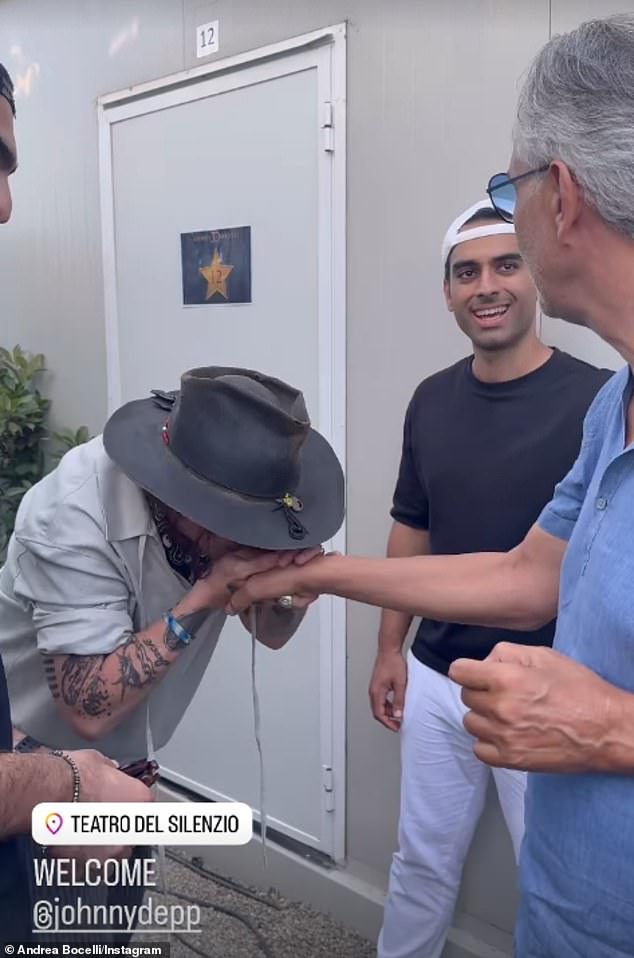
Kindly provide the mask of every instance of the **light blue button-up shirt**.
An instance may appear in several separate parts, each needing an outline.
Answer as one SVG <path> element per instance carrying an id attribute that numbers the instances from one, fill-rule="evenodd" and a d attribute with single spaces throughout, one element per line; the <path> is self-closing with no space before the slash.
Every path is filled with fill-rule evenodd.
<path id="1" fill-rule="evenodd" d="M 634 776 L 598 774 L 541 774 L 530 774 L 526 802 L 526 835 L 519 868 L 522 896 L 517 933 L 517 958 L 632 958 L 634 954 Z M 627 407 L 632 394 L 632 378 L 627 367 L 612 378 L 598 394 L 587 415 L 579 458 L 538 520 L 542 529 L 569 542 L 562 567 L 559 612 L 554 648 L 585 665 L 612 684 L 634 692 L 634 446 L 625 449 Z"/>

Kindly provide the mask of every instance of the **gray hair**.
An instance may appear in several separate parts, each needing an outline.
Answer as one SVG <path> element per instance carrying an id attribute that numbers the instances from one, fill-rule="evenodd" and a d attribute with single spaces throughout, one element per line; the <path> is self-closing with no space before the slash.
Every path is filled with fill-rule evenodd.
<path id="1" fill-rule="evenodd" d="M 521 90 L 513 135 L 515 155 L 532 169 L 558 158 L 567 164 L 583 189 L 586 198 L 608 225 L 634 239 L 634 14 L 623 14 L 584 23 L 570 33 L 553 37 L 539 53 L 530 68 Z"/>

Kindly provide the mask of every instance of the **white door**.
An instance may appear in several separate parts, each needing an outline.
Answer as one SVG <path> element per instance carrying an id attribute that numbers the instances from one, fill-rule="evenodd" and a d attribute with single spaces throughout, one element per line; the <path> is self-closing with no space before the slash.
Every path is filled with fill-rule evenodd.
<path id="1" fill-rule="evenodd" d="M 345 397 L 343 126 L 342 26 L 174 78 L 103 98 L 100 104 L 102 202 L 110 406 L 149 394 L 150 388 L 176 388 L 183 369 L 203 365 L 235 365 L 260 369 L 302 388 L 314 424 L 329 438 L 343 461 Z M 344 820 L 345 640 L 343 612 L 339 600 L 325 599 L 311 609 L 294 640 L 281 652 L 258 649 L 256 670 L 261 709 L 268 826 L 336 859 L 342 858 Z M 246 801 L 259 811 L 260 788 L 251 693 L 251 641 L 241 625 L 230 620 L 199 689 L 174 737 L 158 756 L 167 778 L 211 799 Z M 214 238 L 239 237 L 231 253 L 217 253 L 232 270 L 226 285 L 193 290 L 201 305 L 185 305 L 181 264 L 181 236 L 201 234 L 210 260 Z M 231 284 L 241 270 L 242 303 L 231 303 Z M 250 242 L 250 294 L 244 294 L 248 259 L 245 244 Z M 343 548 L 342 535 L 330 547 Z"/>

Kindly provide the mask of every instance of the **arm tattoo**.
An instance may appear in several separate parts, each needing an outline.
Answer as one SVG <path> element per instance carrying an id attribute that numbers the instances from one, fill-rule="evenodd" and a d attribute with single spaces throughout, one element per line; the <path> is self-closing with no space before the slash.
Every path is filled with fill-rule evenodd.
<path id="1" fill-rule="evenodd" d="M 43 661 L 45 676 L 53 699 L 59 699 L 60 695 L 60 691 L 56 673 L 55 664 L 53 657 L 49 655 L 43 655 Z"/>
<path id="2" fill-rule="evenodd" d="M 45 661 L 45 672 L 53 697 L 62 699 L 64 703 L 85 716 L 92 718 L 111 716 L 113 711 L 115 686 L 120 686 L 119 702 L 123 701 L 127 691 L 131 689 L 142 689 L 156 682 L 158 671 L 170 664 L 163 656 L 153 641 L 149 639 L 142 640 L 135 634 L 131 634 L 121 647 L 108 655 L 66 655 L 61 666 L 61 689 L 56 677 L 54 659 L 48 655 Z M 114 657 L 117 677 L 111 678 L 102 674 L 105 660 Z"/>
<path id="3" fill-rule="evenodd" d="M 170 651 L 176 651 L 180 645 L 180 641 L 177 635 L 176 636 L 168 626 L 165 631 L 163 639 L 166 647 Z"/>
<path id="4" fill-rule="evenodd" d="M 98 674 L 92 674 L 84 689 L 82 705 L 85 714 L 90 717 L 98 717 L 104 714 L 111 714 L 110 703 L 110 698 L 105 680 Z"/>
<path id="5" fill-rule="evenodd" d="M 64 702 L 84 715 L 92 717 L 110 713 L 109 704 L 109 698 L 104 680 L 100 673 L 106 655 L 67 655 L 62 663 L 61 696 Z"/>
<path id="6" fill-rule="evenodd" d="M 20 753 L 27 753 L 39 750 L 39 749 L 44 747 L 40 741 L 29 735 L 25 735 L 14 747 L 14 751 Z"/>
<path id="7" fill-rule="evenodd" d="M 198 630 L 208 618 L 210 614 L 210 609 L 202 609 L 198 611 L 176 617 L 176 621 L 194 638 Z M 182 640 L 168 625 L 163 634 L 163 641 L 164 645 L 171 653 L 183 648 L 184 644 Z"/>
<path id="8" fill-rule="evenodd" d="M 123 646 L 116 651 L 119 667 L 119 677 L 113 684 L 121 686 L 121 701 L 128 688 L 141 689 L 155 682 L 157 669 L 168 666 L 169 662 L 164 659 L 154 642 L 148 639 L 141 641 L 134 633 Z"/>

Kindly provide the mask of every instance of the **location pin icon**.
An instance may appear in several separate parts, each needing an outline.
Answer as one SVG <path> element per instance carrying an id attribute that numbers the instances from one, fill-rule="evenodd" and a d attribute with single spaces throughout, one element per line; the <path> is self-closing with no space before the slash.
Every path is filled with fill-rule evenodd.
<path id="1" fill-rule="evenodd" d="M 45 823 L 46 827 L 54 836 L 58 833 L 63 824 L 63 817 L 58 813 L 50 813 L 46 816 Z"/>

